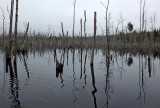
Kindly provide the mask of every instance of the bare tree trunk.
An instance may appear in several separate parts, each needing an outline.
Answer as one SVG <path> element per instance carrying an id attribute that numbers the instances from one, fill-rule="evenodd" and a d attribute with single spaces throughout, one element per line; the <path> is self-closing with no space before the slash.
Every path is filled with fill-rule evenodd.
<path id="1" fill-rule="evenodd" d="M 18 29 L 17 31 L 18 27 L 18 0 L 16 0 L 16 8 L 15 21 L 15 28 L 14 41 L 14 64 L 16 68 L 17 66 L 17 39 Z M 14 69 L 17 71 L 17 68 Z"/>
<path id="2" fill-rule="evenodd" d="M 96 12 L 94 12 L 94 33 L 93 40 L 92 53 L 90 64 L 91 65 L 93 65 L 94 55 L 95 44 L 96 32 L 96 27 L 97 29 L 96 24 Z"/>
<path id="3" fill-rule="evenodd" d="M 16 56 L 17 48 L 17 37 L 18 29 L 17 31 L 18 25 L 18 0 L 16 0 L 16 9 L 15 22 L 15 34 L 14 38 L 15 38 L 14 42 L 15 54 Z"/>
<path id="4" fill-rule="evenodd" d="M 3 17 L 3 39 L 4 37 L 4 31 L 5 21 L 5 17 L 4 10 L 1 8 L 2 13 Z"/>
<path id="5" fill-rule="evenodd" d="M 142 12 L 141 7 L 142 9 L 142 0 L 140 0 L 140 36 L 141 36 L 141 32 L 142 26 L 141 28 L 142 23 L 141 19 L 142 21 L 142 19 L 141 15 L 142 16 L 141 10 Z M 140 37 L 140 38 L 141 38 L 142 37 Z"/>
<path id="6" fill-rule="evenodd" d="M 67 32 L 67 48 L 68 46 L 68 30 Z"/>
<path id="7" fill-rule="evenodd" d="M 144 33 L 145 33 L 144 29 L 145 23 L 145 8 L 146 0 L 144 0 L 143 6 L 142 19 L 142 40 L 144 40 Z"/>
<path id="8" fill-rule="evenodd" d="M 84 12 L 85 21 L 84 19 L 84 30 L 85 42 L 86 40 L 86 20 L 87 22 L 86 15 L 86 9 Z"/>
<path id="9" fill-rule="evenodd" d="M 63 23 L 61 21 L 61 25 L 62 33 L 63 37 L 61 42 L 63 42 L 61 45 L 63 44 L 64 45 L 65 45 L 64 34 Z"/>
<path id="10" fill-rule="evenodd" d="M 108 0 L 107 7 L 101 2 L 102 4 L 106 9 L 106 19 L 105 17 L 106 23 L 106 42 L 107 40 L 106 48 L 109 44 L 108 43 L 108 12 L 109 4 L 109 0 Z"/>
<path id="11" fill-rule="evenodd" d="M 14 0 L 11 0 L 11 7 L 10 20 L 9 33 L 9 53 L 8 57 L 11 58 L 11 54 L 12 46 L 12 28 L 13 18 L 13 14 L 14 4 Z"/>
<path id="12" fill-rule="evenodd" d="M 108 10 L 109 4 L 109 0 L 108 1 L 108 2 L 106 10 L 106 34 L 107 46 L 109 46 L 108 39 Z"/>
<path id="13" fill-rule="evenodd" d="M 145 19 L 145 6 L 146 0 L 144 0 L 143 8 L 142 17 L 142 32 L 144 32 Z"/>
<path id="14" fill-rule="evenodd" d="M 80 19 L 81 29 L 81 47 L 82 45 L 82 18 Z"/>
<path id="15" fill-rule="evenodd" d="M 64 34 L 63 23 L 61 21 L 61 26 L 63 38 L 64 38 Z"/>
<path id="16" fill-rule="evenodd" d="M 73 20 L 73 35 L 72 33 L 73 36 L 73 40 L 74 38 L 74 33 L 75 21 L 75 12 L 76 0 L 73 2 L 74 7 Z"/>

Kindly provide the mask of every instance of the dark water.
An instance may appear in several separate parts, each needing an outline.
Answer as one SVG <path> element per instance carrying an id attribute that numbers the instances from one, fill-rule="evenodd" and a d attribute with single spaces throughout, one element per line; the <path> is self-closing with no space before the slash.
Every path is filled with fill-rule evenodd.
<path id="1" fill-rule="evenodd" d="M 141 55 L 137 53 L 136 55 L 129 54 L 120 54 L 110 50 L 110 56 L 106 57 L 105 51 L 101 50 L 97 50 L 95 53 L 94 65 L 90 67 L 90 61 L 91 51 L 81 50 L 70 50 L 68 51 L 58 50 L 55 51 L 37 52 L 29 52 L 27 56 L 22 56 L 24 55 L 17 56 L 17 63 L 15 63 L 13 59 L 11 62 L 6 62 L 4 55 L 1 51 L 0 56 L 0 108 L 160 108 L 160 63 L 158 58 L 154 58 L 151 56 L 149 60 L 147 56 Z M 60 62 L 64 64 L 63 69 L 56 69 L 56 57 L 59 63 Z"/>

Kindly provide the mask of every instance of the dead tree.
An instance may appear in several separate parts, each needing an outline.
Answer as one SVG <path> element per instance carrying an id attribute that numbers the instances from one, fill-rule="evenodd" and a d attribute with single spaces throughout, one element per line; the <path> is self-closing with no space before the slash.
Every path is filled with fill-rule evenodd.
<path id="1" fill-rule="evenodd" d="M 118 23 L 116 29 L 116 36 L 118 36 L 118 29 L 119 25 L 124 21 L 122 20 L 118 20 Z"/>
<path id="2" fill-rule="evenodd" d="M 120 17 L 122 21 L 122 36 L 124 33 L 124 19 L 122 13 L 120 13 Z"/>
<path id="3" fill-rule="evenodd" d="M 64 31 L 63 26 L 63 22 L 61 22 L 61 26 L 63 38 L 64 38 Z"/>
<path id="4" fill-rule="evenodd" d="M 150 43 L 151 45 L 151 41 L 155 41 L 154 38 L 154 33 L 153 32 L 156 27 L 155 28 L 156 20 L 156 13 L 153 13 L 152 17 L 151 15 L 150 18 L 151 30 L 151 39 Z"/>
<path id="5" fill-rule="evenodd" d="M 68 35 L 69 35 L 67 30 L 67 48 L 68 46 Z"/>
<path id="6" fill-rule="evenodd" d="M 142 16 L 141 20 L 142 18 L 142 25 L 141 23 L 142 29 L 141 27 L 142 36 L 142 40 L 144 40 L 144 34 L 145 36 L 144 32 L 145 34 L 145 28 L 144 30 L 145 24 L 145 8 L 146 0 L 144 0 L 143 7 L 142 14 L 141 18 Z"/>
<path id="7" fill-rule="evenodd" d="M 140 35 L 141 37 L 142 25 L 141 27 L 142 23 L 142 0 L 140 0 Z"/>
<path id="8" fill-rule="evenodd" d="M 10 19 L 9 32 L 9 50 L 8 55 L 9 53 L 8 57 L 11 58 L 11 54 L 12 46 L 12 28 L 13 18 L 13 14 L 14 4 L 14 0 L 11 0 L 11 6 Z"/>
<path id="9" fill-rule="evenodd" d="M 82 18 L 80 19 L 81 31 L 81 47 L 82 45 Z"/>
<path id="10" fill-rule="evenodd" d="M 105 17 L 106 23 L 106 36 L 107 44 L 106 44 L 108 47 L 108 12 L 109 4 L 109 0 L 108 0 L 107 7 L 101 2 L 101 4 L 105 7 L 106 11 L 106 19 Z"/>
<path id="11" fill-rule="evenodd" d="M 4 32 L 5 20 L 5 16 L 4 11 L 1 6 L 1 9 L 3 17 L 3 38 L 4 36 Z"/>
<path id="12" fill-rule="evenodd" d="M 18 0 L 16 0 L 16 9 L 15 22 L 15 34 L 14 38 L 15 40 L 14 41 L 15 53 L 16 55 L 17 49 L 17 37 L 18 29 L 17 31 L 18 27 Z"/>
<path id="13" fill-rule="evenodd" d="M 74 9 L 73 18 L 73 32 L 72 30 L 73 34 L 72 32 L 73 38 L 74 40 L 74 33 L 75 21 L 75 10 L 76 4 L 76 0 L 74 0 L 73 5 L 74 5 Z"/>
<path id="14" fill-rule="evenodd" d="M 144 32 L 145 20 L 145 8 L 146 0 L 144 0 L 143 6 L 142 19 L 142 32 Z"/>
<path id="15" fill-rule="evenodd" d="M 64 43 L 61 43 L 65 45 L 64 35 L 63 22 L 61 22 L 61 26 L 63 38 L 62 41 Z"/>
<path id="16" fill-rule="evenodd" d="M 93 41 L 92 50 L 92 54 L 91 58 L 90 65 L 93 65 L 94 55 L 95 43 L 96 39 L 95 41 L 96 35 L 96 28 L 97 30 L 96 23 L 96 12 L 94 12 L 94 32 Z"/>
<path id="17" fill-rule="evenodd" d="M 23 41 L 22 42 L 19 47 L 19 50 L 22 51 L 24 50 L 25 44 L 27 40 L 28 33 L 29 29 L 29 23 L 28 21 L 27 27 L 25 32 Z"/>
<path id="18" fill-rule="evenodd" d="M 85 42 L 86 40 L 86 20 L 87 22 L 86 15 L 86 9 L 84 12 L 84 19 L 85 17 L 84 24 L 84 30 Z"/>

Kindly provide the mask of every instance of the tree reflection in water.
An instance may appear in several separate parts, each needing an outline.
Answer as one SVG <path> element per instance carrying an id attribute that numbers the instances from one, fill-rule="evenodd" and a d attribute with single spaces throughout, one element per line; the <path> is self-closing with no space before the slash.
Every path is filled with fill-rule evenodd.
<path id="1" fill-rule="evenodd" d="M 92 65 L 90 65 L 91 71 L 92 80 L 92 84 L 94 89 L 92 92 L 93 97 L 94 101 L 94 107 L 97 108 L 97 105 L 95 93 L 97 92 L 97 89 L 95 85 L 95 81 L 94 70 L 94 66 Z"/>
<path id="2" fill-rule="evenodd" d="M 137 99 L 140 103 L 144 102 L 142 103 L 146 104 L 145 100 L 146 100 L 145 88 L 144 85 L 145 85 L 144 82 L 144 75 L 143 62 L 143 54 L 142 57 L 139 53 L 139 94 Z"/>
<path id="3" fill-rule="evenodd" d="M 10 106 L 12 108 L 21 108 L 19 97 L 19 89 L 20 91 L 19 85 L 19 81 L 17 71 L 17 58 L 18 57 L 14 56 L 14 60 L 12 62 L 12 58 L 7 58 L 7 56 L 5 60 L 6 64 L 6 73 L 8 73 L 9 72 L 10 76 L 10 86 L 9 90 L 10 90 L 9 98 L 12 102 Z M 9 69 L 9 71 L 7 70 Z"/>

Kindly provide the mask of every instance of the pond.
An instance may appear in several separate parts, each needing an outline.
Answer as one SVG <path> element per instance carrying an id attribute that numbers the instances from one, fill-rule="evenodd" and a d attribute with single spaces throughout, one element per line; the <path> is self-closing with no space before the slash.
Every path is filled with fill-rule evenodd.
<path id="1" fill-rule="evenodd" d="M 123 53 L 116 51 L 110 51 L 107 55 L 105 50 L 99 49 L 95 51 L 94 61 L 94 65 L 90 67 L 91 50 L 81 49 L 58 49 L 53 51 L 29 51 L 27 55 L 19 54 L 16 58 L 17 63 L 13 60 L 9 61 L 9 62 L 5 60 L 4 53 L 0 50 L 0 104 L 2 108 L 159 108 L 160 106 L 160 88 L 159 84 L 160 80 L 160 62 L 158 57 L 149 56 L 142 54 Z"/>

